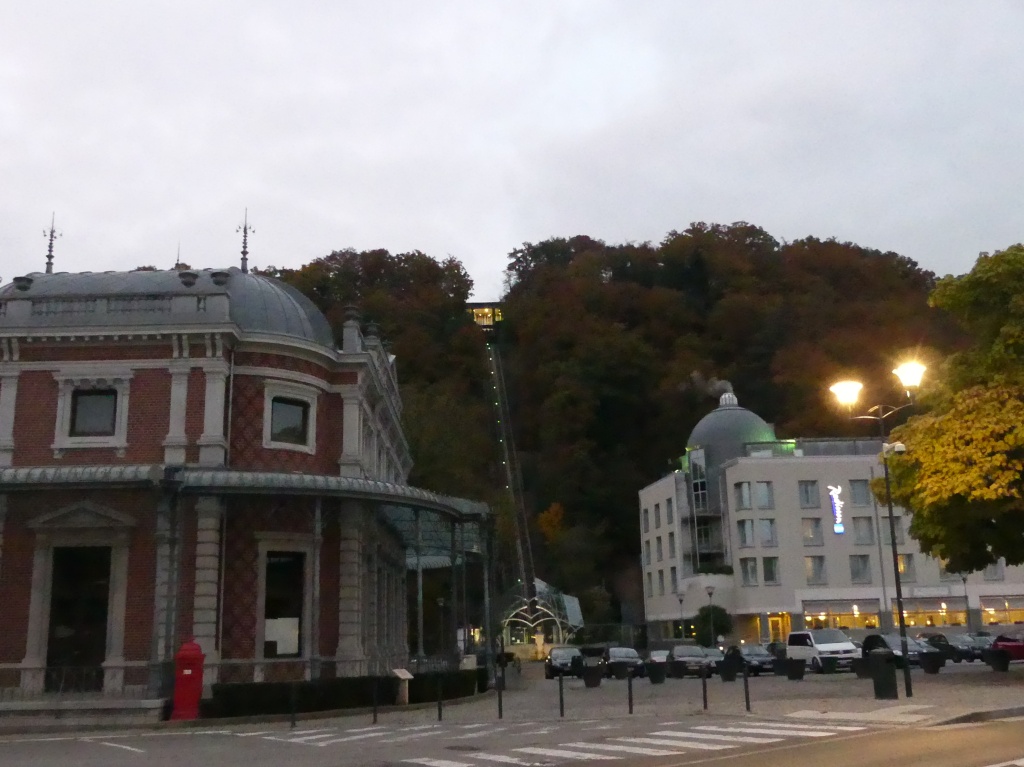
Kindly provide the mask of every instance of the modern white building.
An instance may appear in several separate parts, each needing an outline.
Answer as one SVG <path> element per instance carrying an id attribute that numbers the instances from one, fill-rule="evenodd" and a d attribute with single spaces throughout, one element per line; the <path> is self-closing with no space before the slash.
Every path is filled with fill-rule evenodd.
<path id="1" fill-rule="evenodd" d="M 784 639 L 789 630 L 807 627 L 840 627 L 855 634 L 893 626 L 897 619 L 888 510 L 871 492 L 871 482 L 882 475 L 880 439 L 775 439 L 773 428 L 727 393 L 721 397 L 720 406 L 702 419 L 691 434 L 680 468 L 639 491 L 642 565 L 649 635 L 656 640 L 682 636 L 682 624 L 710 600 L 734 616 L 736 638 L 765 641 Z M 998 631 L 1007 624 L 1024 624 L 1024 568 L 998 565 L 965 576 L 945 572 L 940 562 L 922 553 L 908 533 L 909 513 L 895 507 L 896 540 L 906 622 L 913 634 L 931 627 L 946 627 L 950 632 L 984 629 Z"/>

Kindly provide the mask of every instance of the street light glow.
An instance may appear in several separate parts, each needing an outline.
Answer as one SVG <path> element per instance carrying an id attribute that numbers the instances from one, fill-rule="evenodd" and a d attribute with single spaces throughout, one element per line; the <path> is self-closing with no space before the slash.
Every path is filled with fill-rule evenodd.
<path id="1" fill-rule="evenodd" d="M 860 392 L 863 386 L 860 382 L 851 380 L 844 380 L 831 385 L 830 390 L 836 397 L 840 404 L 847 407 L 851 407 L 857 403 Z"/>
<path id="2" fill-rule="evenodd" d="M 926 369 L 926 366 L 916 361 L 906 361 L 892 371 L 899 379 L 906 390 L 920 386 L 921 380 Z"/>

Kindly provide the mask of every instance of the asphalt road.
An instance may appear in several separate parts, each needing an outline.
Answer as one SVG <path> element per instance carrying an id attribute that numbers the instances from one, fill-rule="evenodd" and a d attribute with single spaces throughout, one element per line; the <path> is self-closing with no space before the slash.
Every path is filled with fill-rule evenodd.
<path id="1" fill-rule="evenodd" d="M 10 736 L 0 739 L 0 766 L 13 767 L 72 764 L 87 767 L 146 767 L 287 765 L 291 767 L 536 767 L 551 765 L 637 765 L 659 767 L 711 764 L 721 767 L 788 767 L 807 765 L 855 767 L 985 767 L 1018 762 L 1024 767 L 1024 720 L 932 727 L 802 722 L 730 717 L 690 717 L 682 721 L 649 716 L 597 720 L 373 725 L 343 720 L 328 720 L 290 729 L 287 725 L 126 733 L 88 733 L 47 736 Z"/>

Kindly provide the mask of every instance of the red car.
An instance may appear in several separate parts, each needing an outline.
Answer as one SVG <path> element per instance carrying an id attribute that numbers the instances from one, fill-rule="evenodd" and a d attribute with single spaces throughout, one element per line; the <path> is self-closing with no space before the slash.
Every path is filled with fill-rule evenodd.
<path id="1" fill-rule="evenodd" d="M 993 642 L 991 646 L 991 650 L 1005 650 L 1009 653 L 1011 661 L 1024 661 L 1024 634 L 1018 634 L 1014 635 L 999 635 Z"/>

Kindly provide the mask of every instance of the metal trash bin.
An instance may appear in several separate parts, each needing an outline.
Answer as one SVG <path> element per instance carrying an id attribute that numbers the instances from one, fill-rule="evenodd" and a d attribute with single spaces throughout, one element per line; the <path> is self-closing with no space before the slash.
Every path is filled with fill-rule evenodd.
<path id="1" fill-rule="evenodd" d="M 873 649 L 869 654 L 869 664 L 874 690 L 875 700 L 898 700 L 897 677 L 896 671 L 897 667 L 895 654 L 890 649 Z"/>

